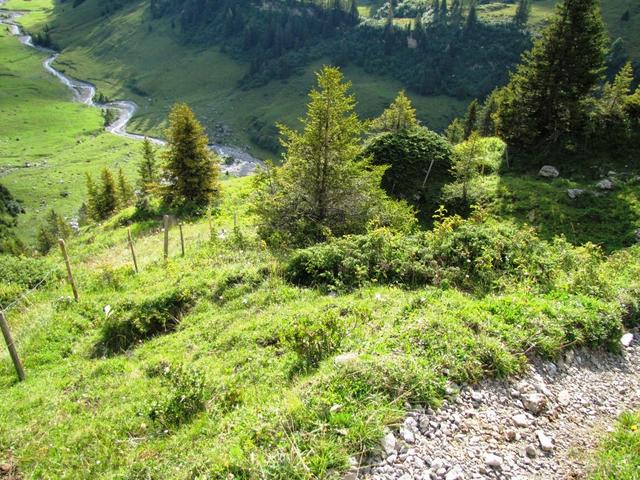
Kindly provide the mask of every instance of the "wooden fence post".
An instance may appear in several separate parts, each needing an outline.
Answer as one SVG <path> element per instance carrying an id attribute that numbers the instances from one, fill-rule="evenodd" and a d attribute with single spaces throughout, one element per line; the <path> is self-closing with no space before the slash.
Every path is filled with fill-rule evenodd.
<path id="1" fill-rule="evenodd" d="M 4 313 L 0 311 L 0 326 L 12 360 L 16 370 L 18 377 L 20 381 L 24 381 L 26 377 L 24 369 L 21 362 L 16 348 L 10 332 L 9 326 Z"/>
<path id="2" fill-rule="evenodd" d="M 166 261 L 168 260 L 169 252 L 169 215 L 164 215 L 164 260 Z"/>
<path id="3" fill-rule="evenodd" d="M 68 280 L 72 288 L 75 300 L 77 303 L 79 300 L 79 295 L 78 291 L 73 275 L 71 266 L 66 247 L 65 241 L 62 239 L 60 239 L 59 242 L 63 255 L 67 270 L 68 276 Z"/>
<path id="4" fill-rule="evenodd" d="M 128 241 L 133 261 L 135 273 L 139 273 L 138 265 L 131 233 L 131 229 L 129 227 L 128 230 Z"/>
<path id="5" fill-rule="evenodd" d="M 185 247 L 183 231 L 183 225 L 181 221 L 179 224 L 179 228 L 181 245 L 181 249 L 182 257 L 186 256 L 185 255 Z"/>

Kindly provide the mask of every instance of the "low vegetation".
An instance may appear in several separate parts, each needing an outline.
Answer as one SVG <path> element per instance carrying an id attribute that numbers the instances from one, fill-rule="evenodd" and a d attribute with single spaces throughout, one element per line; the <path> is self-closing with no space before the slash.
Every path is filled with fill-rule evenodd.
<path id="1" fill-rule="evenodd" d="M 593 476 L 593 480 L 600 480 L 613 478 L 624 480 L 633 480 L 640 469 L 640 414 L 627 412 L 620 416 L 613 433 L 609 434 L 600 447 L 596 466 Z"/>

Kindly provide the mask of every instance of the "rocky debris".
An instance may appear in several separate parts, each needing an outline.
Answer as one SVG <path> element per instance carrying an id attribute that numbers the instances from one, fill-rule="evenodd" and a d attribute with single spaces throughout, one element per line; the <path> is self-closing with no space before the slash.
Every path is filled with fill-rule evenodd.
<path id="1" fill-rule="evenodd" d="M 355 362 L 359 357 L 357 353 L 353 352 L 349 352 L 344 354 L 339 355 L 334 358 L 334 364 L 337 365 L 344 365 Z"/>
<path id="2" fill-rule="evenodd" d="M 609 191 L 614 189 L 614 183 L 609 179 L 603 179 L 596 184 L 596 187 L 600 189 L 601 190 Z"/>
<path id="3" fill-rule="evenodd" d="M 554 362 L 534 360 L 527 373 L 519 379 L 503 380 L 487 380 L 472 388 L 449 385 L 449 400 L 438 410 L 423 407 L 411 409 L 396 433 L 388 432 L 382 441 L 380 456 L 364 460 L 350 473 L 360 480 L 405 480 L 554 479 L 585 478 L 593 458 L 592 453 L 601 437 L 623 411 L 640 409 L 640 344 L 633 341 L 638 331 L 622 336 L 623 353 L 618 355 L 581 349 L 567 352 Z"/>
<path id="4" fill-rule="evenodd" d="M 552 451 L 554 448 L 553 440 L 548 436 L 541 430 L 536 431 L 536 435 L 540 444 L 540 446 L 543 451 L 548 452 Z"/>
<path id="5" fill-rule="evenodd" d="M 586 190 L 580 189 L 568 189 L 567 192 L 568 197 L 573 200 L 577 199 L 577 198 L 582 196 L 587 193 Z"/>
<path id="6" fill-rule="evenodd" d="M 557 168 L 554 167 L 549 165 L 544 165 L 540 170 L 538 175 L 545 178 L 557 178 L 560 174 Z"/>

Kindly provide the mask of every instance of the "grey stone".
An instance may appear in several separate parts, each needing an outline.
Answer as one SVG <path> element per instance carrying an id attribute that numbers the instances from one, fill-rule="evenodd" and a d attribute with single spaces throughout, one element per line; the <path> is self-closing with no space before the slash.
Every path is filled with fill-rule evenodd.
<path id="1" fill-rule="evenodd" d="M 609 179 L 603 179 L 596 184 L 596 187 L 600 189 L 600 190 L 604 190 L 609 191 L 614 189 L 614 183 Z"/>
<path id="2" fill-rule="evenodd" d="M 385 453 L 388 455 L 395 453 L 396 447 L 396 439 L 393 433 L 389 432 L 382 438 L 381 445 Z"/>
<path id="3" fill-rule="evenodd" d="M 576 199 L 582 196 L 586 193 L 586 191 L 582 189 L 567 189 L 567 194 L 570 199 Z"/>
<path id="4" fill-rule="evenodd" d="M 632 342 L 634 337 L 632 333 L 625 333 L 621 338 L 621 343 L 624 347 L 628 347 L 630 346 Z"/>
<path id="5" fill-rule="evenodd" d="M 541 430 L 537 430 L 539 431 L 536 431 L 536 435 L 540 444 L 540 446 L 543 451 L 548 452 L 552 451 L 554 448 L 553 440 L 548 436 Z"/>
<path id="6" fill-rule="evenodd" d="M 547 399 L 543 394 L 539 393 L 532 393 L 523 396 L 522 400 L 525 409 L 529 411 L 535 415 L 538 415 L 543 412 L 545 408 L 547 403 Z"/>
<path id="7" fill-rule="evenodd" d="M 541 168 L 539 172 L 539 176 L 546 178 L 557 178 L 560 174 L 558 170 L 554 167 L 549 165 L 546 165 Z"/>
<path id="8" fill-rule="evenodd" d="M 500 469 L 502 468 L 503 460 L 501 457 L 490 453 L 485 456 L 484 461 L 486 465 L 494 469 Z"/>

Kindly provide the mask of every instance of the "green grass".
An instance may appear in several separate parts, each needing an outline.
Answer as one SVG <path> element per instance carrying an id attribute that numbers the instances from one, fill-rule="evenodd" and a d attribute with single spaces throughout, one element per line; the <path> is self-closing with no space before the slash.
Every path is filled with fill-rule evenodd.
<path id="1" fill-rule="evenodd" d="M 53 77 L 44 71 L 42 65 L 45 55 L 22 45 L 2 27 L 0 31 L 0 166 L 2 173 L 0 180 L 25 206 L 26 214 L 19 217 L 19 235 L 25 240 L 32 241 L 39 224 L 39 220 L 48 209 L 54 208 L 64 215 L 70 216 L 75 214 L 84 196 L 84 176 L 87 171 L 94 174 L 103 166 L 121 167 L 131 175 L 138 153 L 137 142 L 127 141 L 103 132 L 103 120 L 99 110 L 72 102 L 71 93 Z"/>
<path id="2" fill-rule="evenodd" d="M 613 433 L 609 434 L 601 444 L 597 457 L 597 466 L 591 476 L 592 480 L 614 479 L 619 480 L 638 480 L 640 473 L 640 413 L 627 412 L 621 415 Z"/>
<path id="3" fill-rule="evenodd" d="M 619 338 L 623 309 L 638 288 L 640 250 L 635 248 L 617 253 L 605 261 L 583 262 L 552 290 L 542 294 L 525 281 L 479 296 L 443 286 L 410 289 L 371 282 L 349 293 L 335 296 L 289 284 L 282 274 L 285 258 L 268 251 L 256 238 L 248 203 L 252 188 L 251 179 L 236 179 L 225 182 L 225 198 L 213 226 L 231 231 L 234 209 L 245 240 L 240 245 L 232 236 L 210 243 L 207 220 L 185 225 L 187 256 L 179 257 L 177 230 L 171 230 L 171 258 L 165 266 L 161 260 L 162 238 L 158 221 L 132 225 L 142 272 L 134 276 L 126 242 L 127 211 L 99 227 L 92 227 L 68 244 L 82 299 L 77 305 L 67 300 L 70 290 L 63 282 L 55 282 L 31 297 L 24 307 L 10 311 L 9 317 L 28 375 L 28 381 L 19 385 L 5 352 L 0 360 L 0 452 L 11 452 L 25 478 L 229 478 L 335 478 L 347 467 L 350 458 L 375 449 L 384 427 L 402 419 L 404 402 L 437 405 L 446 394 L 446 386 L 523 371 L 530 353 L 553 357 L 570 345 L 607 345 Z M 573 288 L 596 265 L 603 290 L 583 290 Z M 133 332 L 136 343 L 124 352 L 118 352 L 115 333 Z M 354 353 L 355 359 L 336 367 L 337 355 Z M 55 253 L 49 261 L 62 267 Z"/>

